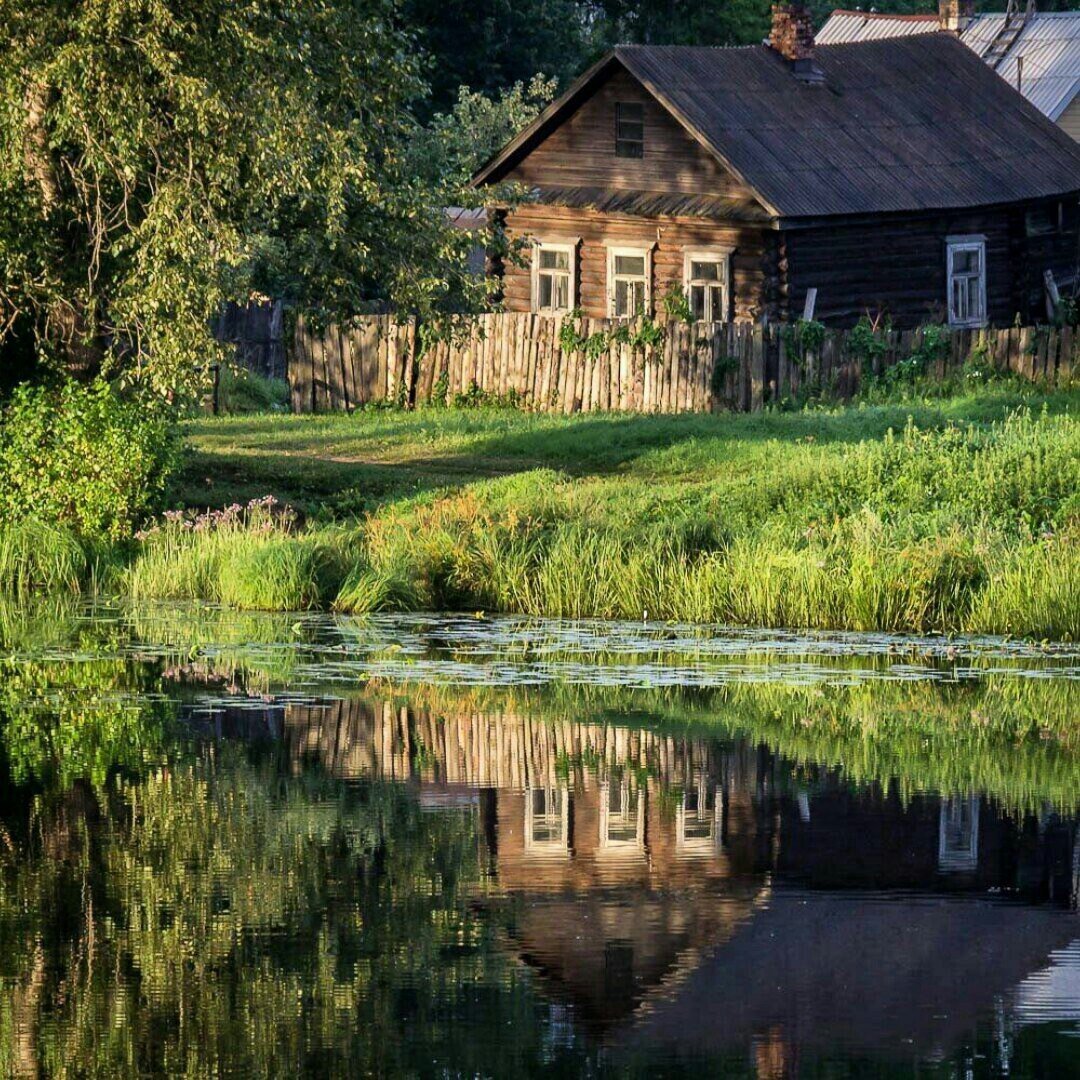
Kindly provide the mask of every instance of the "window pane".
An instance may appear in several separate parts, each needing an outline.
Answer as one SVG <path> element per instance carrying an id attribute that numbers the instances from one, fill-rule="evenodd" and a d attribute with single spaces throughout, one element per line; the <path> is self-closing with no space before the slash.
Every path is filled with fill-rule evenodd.
<path id="1" fill-rule="evenodd" d="M 616 274 L 643 277 L 645 272 L 645 260 L 644 256 L 630 256 L 616 255 L 614 261 Z"/>
<path id="2" fill-rule="evenodd" d="M 710 305 L 708 317 L 712 321 L 726 321 L 726 311 L 724 310 L 723 293 L 723 289 L 718 286 L 713 286 L 709 289 L 710 297 Z"/>
<path id="3" fill-rule="evenodd" d="M 625 317 L 631 313 L 628 282 L 624 280 L 617 280 L 615 286 L 615 315 L 619 317 Z"/>
<path id="4" fill-rule="evenodd" d="M 553 278 L 549 275 L 541 274 L 538 280 L 538 306 L 543 309 L 552 307 Z"/>
<path id="5" fill-rule="evenodd" d="M 722 276 L 720 272 L 720 264 L 712 261 L 705 262 L 699 261 L 693 261 L 691 264 L 691 277 L 695 280 L 707 280 L 711 281 L 722 280 Z"/>
<path id="6" fill-rule="evenodd" d="M 978 252 L 974 250 L 962 250 L 954 252 L 953 261 L 953 265 L 954 273 L 974 273 L 978 272 Z"/>
<path id="7" fill-rule="evenodd" d="M 689 292 L 689 304 L 692 316 L 697 321 L 703 321 L 706 317 L 705 311 L 706 295 L 706 291 L 705 287 L 698 285 L 691 285 Z"/>
<path id="8" fill-rule="evenodd" d="M 630 314 L 635 316 L 644 313 L 645 301 L 644 283 L 640 281 L 634 281 L 630 283 L 630 297 L 631 303 Z"/>
<path id="9" fill-rule="evenodd" d="M 539 264 L 541 269 L 560 269 L 564 270 L 569 269 L 569 257 L 568 252 L 564 251 L 547 249 L 541 249 L 539 254 L 540 258 Z"/>
<path id="10" fill-rule="evenodd" d="M 554 285 L 554 303 L 551 305 L 558 310 L 566 310 L 570 308 L 569 297 L 569 276 L 564 274 L 559 274 L 552 277 Z"/>
<path id="11" fill-rule="evenodd" d="M 981 307 L 981 297 L 980 280 L 977 276 L 966 280 L 966 300 L 968 315 L 969 318 L 981 318 L 982 314 Z"/>

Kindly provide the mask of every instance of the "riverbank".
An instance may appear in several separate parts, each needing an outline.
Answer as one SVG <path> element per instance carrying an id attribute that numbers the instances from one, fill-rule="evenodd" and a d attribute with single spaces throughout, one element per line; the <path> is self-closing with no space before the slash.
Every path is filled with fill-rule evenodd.
<path id="1" fill-rule="evenodd" d="M 996 633 L 1060 639 L 1080 638 L 1080 392 L 1022 393 L 1005 386 L 934 402 L 824 409 L 750 416 L 539 416 L 509 409 L 432 409 L 311 417 L 260 415 L 193 422 L 186 427 L 188 458 L 172 497 L 182 509 L 127 548 L 87 551 L 40 525 L 6 530 L 0 541 L 0 571 L 10 590 L 93 589 L 144 599 L 207 599 L 241 607 L 285 610 L 321 607 L 350 612 L 430 609 L 689 621 L 831 629 Z M 283 515 L 266 494 L 297 511 Z"/>

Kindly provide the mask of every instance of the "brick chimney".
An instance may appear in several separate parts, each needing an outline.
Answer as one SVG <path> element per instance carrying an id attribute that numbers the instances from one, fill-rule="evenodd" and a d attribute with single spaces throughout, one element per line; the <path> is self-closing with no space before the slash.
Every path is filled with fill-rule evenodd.
<path id="1" fill-rule="evenodd" d="M 961 33 L 974 20 L 974 0 L 939 0 L 939 21 L 942 29 Z"/>
<path id="2" fill-rule="evenodd" d="M 814 31 L 812 18 L 804 3 L 793 1 L 772 4 L 772 25 L 768 43 L 775 51 L 788 60 L 795 76 L 806 82 L 822 82 L 824 77 L 814 58 Z M 966 2 L 966 0 L 941 0 L 941 2 Z"/>

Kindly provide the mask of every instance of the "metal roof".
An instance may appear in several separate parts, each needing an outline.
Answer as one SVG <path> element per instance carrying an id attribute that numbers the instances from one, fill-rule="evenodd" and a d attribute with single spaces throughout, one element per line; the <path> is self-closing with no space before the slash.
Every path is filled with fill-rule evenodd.
<path id="1" fill-rule="evenodd" d="M 1080 91 L 1080 12 L 1036 12 L 1029 18 L 1017 40 L 995 69 L 1008 82 L 1016 87 L 1018 76 L 1018 59 L 1024 59 L 1019 88 L 1024 96 L 1055 122 Z M 961 35 L 961 40 L 981 57 L 1004 25 L 1005 16 L 1001 14 L 987 14 L 976 18 Z"/>
<path id="2" fill-rule="evenodd" d="M 1022 32 L 1001 61 L 994 65 L 995 70 L 1012 85 L 1017 86 L 1019 59 L 1023 59 L 1020 91 L 1042 112 L 1056 122 L 1080 91 L 1080 11 L 1067 12 L 1033 12 L 1024 25 Z M 839 10 L 833 12 L 815 38 L 819 45 L 849 43 L 939 32 L 941 28 L 937 15 L 897 15 Z M 1006 20 L 1004 12 L 976 16 L 959 38 L 980 57 L 984 57 Z"/>
<path id="3" fill-rule="evenodd" d="M 1009 203 L 1069 194 L 1080 190 L 1080 146 L 1029 103 L 951 34 L 818 47 L 815 57 L 825 79 L 817 84 L 798 79 L 785 59 L 767 45 L 737 48 L 622 46 L 592 67 L 475 175 L 473 184 L 499 182 L 619 68 L 628 71 L 723 165 L 747 186 L 773 217 L 785 219 L 949 209 Z"/>
<path id="4" fill-rule="evenodd" d="M 940 23 L 938 15 L 889 15 L 859 11 L 835 10 L 815 37 L 818 45 L 858 42 L 923 34 L 940 30 Z"/>

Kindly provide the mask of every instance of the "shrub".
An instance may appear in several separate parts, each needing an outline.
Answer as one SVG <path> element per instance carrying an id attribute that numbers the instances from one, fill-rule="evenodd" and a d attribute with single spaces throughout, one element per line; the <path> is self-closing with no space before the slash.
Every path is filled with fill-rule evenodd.
<path id="1" fill-rule="evenodd" d="M 63 525 L 81 539 L 118 541 L 130 538 L 142 521 L 159 507 L 168 477 L 176 459 L 175 425 L 163 404 L 121 397 L 102 379 L 86 385 L 70 381 L 53 387 L 24 386 L 16 390 L 4 414 L 0 435 L 0 523 L 13 524 L 32 518 L 50 526 Z"/>

